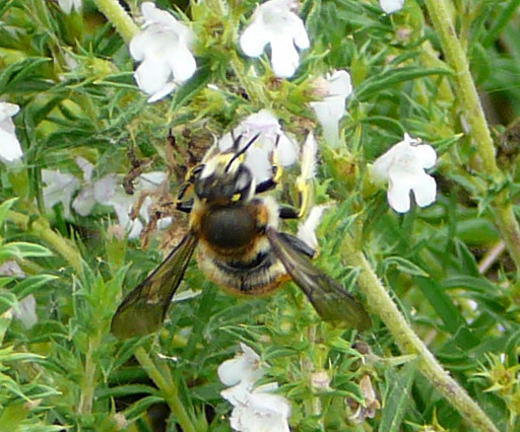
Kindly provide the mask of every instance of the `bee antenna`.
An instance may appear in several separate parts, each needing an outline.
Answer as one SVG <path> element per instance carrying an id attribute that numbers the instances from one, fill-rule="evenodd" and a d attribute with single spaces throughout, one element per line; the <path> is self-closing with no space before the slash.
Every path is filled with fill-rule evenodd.
<path id="1" fill-rule="evenodd" d="M 240 143 L 243 137 L 243 135 L 242 134 L 237 137 L 235 137 L 234 132 L 234 130 L 231 130 L 231 137 L 233 142 L 232 147 L 233 151 L 236 152 L 238 151 Z"/>
<path id="2" fill-rule="evenodd" d="M 254 142 L 258 139 L 261 134 L 261 132 L 257 134 L 243 147 L 237 152 L 235 154 L 226 166 L 225 171 L 227 172 L 231 166 L 233 162 L 248 150 Z M 242 135 L 238 137 L 238 140 L 240 140 L 242 136 Z"/>

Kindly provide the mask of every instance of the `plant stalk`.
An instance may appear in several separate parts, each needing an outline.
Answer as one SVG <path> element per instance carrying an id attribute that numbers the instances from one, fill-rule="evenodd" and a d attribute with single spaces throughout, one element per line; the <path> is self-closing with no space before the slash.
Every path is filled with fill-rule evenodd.
<path id="1" fill-rule="evenodd" d="M 429 381 L 461 414 L 465 420 L 473 426 L 475 431 L 490 432 L 498 432 L 498 430 L 478 405 L 454 379 L 444 369 L 413 330 L 398 309 L 362 252 L 356 249 L 355 243 L 351 237 L 347 236 L 343 242 L 342 249 L 344 259 L 348 264 L 356 267 L 361 270 L 358 281 L 361 289 L 366 297 L 366 302 L 371 312 L 379 316 L 389 330 L 404 355 L 417 355 L 419 359 L 419 368 L 422 373 Z"/>
<path id="2" fill-rule="evenodd" d="M 85 359 L 85 363 L 84 372 L 81 384 L 81 394 L 78 406 L 78 414 L 90 414 L 92 411 L 94 396 L 96 385 L 96 363 L 94 359 L 94 355 L 100 344 L 100 336 L 95 334 L 89 341 L 88 347 Z"/>
<path id="3" fill-rule="evenodd" d="M 106 17 L 112 24 L 127 44 L 139 31 L 139 29 L 132 19 L 121 6 L 117 0 L 93 0 L 97 7 Z"/>
<path id="4" fill-rule="evenodd" d="M 450 15 L 446 0 L 424 0 L 434 27 L 439 35 L 443 52 L 449 65 L 455 72 L 456 85 L 454 89 L 465 119 L 468 123 L 470 129 L 469 134 L 477 147 L 481 165 L 480 169 L 483 175 L 490 178 L 492 182 L 499 184 L 504 178 L 503 174 L 497 166 L 494 145 L 470 70 L 467 56 L 457 35 Z M 520 269 L 520 227 L 515 217 L 512 206 L 506 193 L 500 193 L 492 202 L 496 224 L 508 248 L 510 254 L 515 263 L 518 272 Z"/>
<path id="5" fill-rule="evenodd" d="M 141 347 L 136 349 L 134 354 L 140 364 L 157 386 L 159 389 L 181 428 L 185 432 L 196 432 L 196 429 L 183 404 L 179 397 L 177 385 L 173 379 L 164 375 L 154 363 L 146 351 Z"/>

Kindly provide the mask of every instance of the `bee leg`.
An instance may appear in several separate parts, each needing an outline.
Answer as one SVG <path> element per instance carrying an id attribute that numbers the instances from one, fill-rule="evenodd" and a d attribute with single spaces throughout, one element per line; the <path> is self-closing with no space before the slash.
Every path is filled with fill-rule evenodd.
<path id="1" fill-rule="evenodd" d="M 296 208 L 289 206 L 285 205 L 281 205 L 279 208 L 279 217 L 283 219 L 298 219 L 300 216 L 300 212 Z"/>
<path id="2" fill-rule="evenodd" d="M 277 182 L 272 178 L 262 182 L 257 185 L 256 184 L 255 193 L 256 194 L 260 193 L 274 189 L 277 185 Z"/>
<path id="3" fill-rule="evenodd" d="M 190 213 L 193 207 L 193 199 L 189 199 L 191 200 L 183 201 L 178 201 L 176 204 L 176 209 L 185 213 Z"/>

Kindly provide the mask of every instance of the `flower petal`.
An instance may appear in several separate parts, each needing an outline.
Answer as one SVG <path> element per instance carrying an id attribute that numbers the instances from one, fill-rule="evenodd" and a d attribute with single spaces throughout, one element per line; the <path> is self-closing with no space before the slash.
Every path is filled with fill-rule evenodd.
<path id="1" fill-rule="evenodd" d="M 73 194 L 79 187 L 79 182 L 73 175 L 66 173 L 62 173 L 58 171 L 44 169 L 42 172 L 42 180 L 46 185 L 43 189 L 43 198 L 46 208 L 51 209 L 56 204 L 62 202 L 64 209 L 64 214 L 66 218 L 70 218 L 70 204 Z"/>
<path id="2" fill-rule="evenodd" d="M 168 84 L 171 77 L 171 71 L 167 63 L 156 57 L 147 57 L 135 71 L 134 76 L 138 85 L 141 90 L 150 95 L 154 95 L 164 88 Z"/>
<path id="3" fill-rule="evenodd" d="M 175 50 L 171 50 L 166 57 L 166 62 L 170 67 L 173 73 L 174 77 L 176 81 L 181 82 L 185 81 L 191 77 L 195 73 L 196 69 L 196 63 L 194 58 L 190 51 L 185 46 L 179 45 Z"/>
<path id="4" fill-rule="evenodd" d="M 284 78 L 289 78 L 294 74 L 299 64 L 299 55 L 294 45 L 292 36 L 281 33 L 278 37 L 271 39 L 271 60 L 273 71 L 277 77 Z"/>
<path id="5" fill-rule="evenodd" d="M 416 202 L 419 207 L 423 207 L 427 206 L 431 204 L 435 201 L 436 197 L 436 183 L 434 178 L 429 175 L 425 174 L 418 177 L 412 188 Z"/>
<path id="6" fill-rule="evenodd" d="M 331 99 L 326 101 L 316 102 L 311 102 L 310 104 L 314 111 L 318 120 L 322 127 L 323 131 L 323 136 L 326 142 L 332 147 L 338 147 L 340 139 L 339 136 L 339 121 L 343 115 L 344 111 L 344 101 L 337 98 L 333 100 Z"/>
<path id="7" fill-rule="evenodd" d="M 421 167 L 427 169 L 432 167 L 435 165 L 437 157 L 436 152 L 433 147 L 427 144 L 423 144 L 421 145 L 417 145 L 412 147 L 414 155 Z"/>
<path id="8" fill-rule="evenodd" d="M 279 163 L 283 166 L 289 166 L 296 162 L 298 155 L 298 147 L 296 143 L 292 140 L 284 133 L 280 132 L 276 149 L 276 153 Z"/>
<path id="9" fill-rule="evenodd" d="M 327 75 L 328 87 L 328 96 L 334 96 L 341 97 L 345 99 L 351 94 L 353 89 L 350 74 L 345 70 L 337 70 L 328 76 Z"/>
<path id="10" fill-rule="evenodd" d="M 399 10 L 402 9 L 402 8 L 404 4 L 404 0 L 380 0 L 380 5 L 383 10 L 388 14 L 390 14 Z"/>
<path id="11" fill-rule="evenodd" d="M 224 361 L 218 368 L 217 373 L 222 383 L 228 386 L 233 386 L 241 382 L 241 381 L 254 382 L 262 376 L 264 372 L 260 365 L 260 357 L 251 348 L 244 344 L 240 344 L 243 352 L 232 359 Z"/>
<path id="12" fill-rule="evenodd" d="M 22 158 L 23 154 L 20 143 L 14 133 L 9 133 L 4 129 L 0 127 L 0 159 L 4 162 L 9 163 L 13 162 Z"/>
<path id="13" fill-rule="evenodd" d="M 330 207 L 329 205 L 319 205 L 313 207 L 310 212 L 308 217 L 304 222 L 299 224 L 297 233 L 297 237 L 301 240 L 305 242 L 311 248 L 316 250 L 318 247 L 318 241 L 316 237 L 316 231 L 321 221 L 322 216 L 324 211 Z"/>
<path id="14" fill-rule="evenodd" d="M 241 48 L 245 55 L 249 57 L 258 57 L 262 54 L 264 50 L 266 45 L 269 41 L 267 37 L 267 33 L 264 28 L 260 23 L 254 22 L 246 28 L 240 37 L 239 43 Z"/>
<path id="15" fill-rule="evenodd" d="M 410 193 L 411 187 L 410 185 L 392 181 L 392 178 L 390 178 L 388 191 L 387 196 L 389 204 L 394 210 L 400 213 L 407 213 L 410 209 Z"/>
<path id="16" fill-rule="evenodd" d="M 109 174 L 96 181 L 93 186 L 94 188 L 94 195 L 95 199 L 98 203 L 108 205 L 107 203 L 113 198 L 116 192 L 119 182 L 116 174 Z"/>
<path id="17" fill-rule="evenodd" d="M 152 103 L 153 103 L 162 99 L 174 91 L 175 91 L 178 86 L 173 82 L 167 82 L 166 84 L 150 96 L 147 100 L 147 102 Z"/>
<path id="18" fill-rule="evenodd" d="M 81 191 L 76 197 L 72 203 L 72 206 L 76 212 L 82 216 L 86 216 L 90 214 L 96 202 L 94 195 L 94 188 L 92 186 L 82 189 Z"/>
<path id="19" fill-rule="evenodd" d="M 76 157 L 75 161 L 79 167 L 82 171 L 84 180 L 88 182 L 92 179 L 93 169 L 94 171 L 94 165 L 92 164 L 86 159 L 82 157 Z"/>
<path id="20" fill-rule="evenodd" d="M 6 102 L 1 102 L 0 100 L 0 123 L 7 119 L 14 116 L 15 115 L 19 112 L 20 108 L 18 105 Z M 14 132 L 14 128 L 13 130 L 8 132 Z"/>
<path id="21" fill-rule="evenodd" d="M 26 329 L 30 329 L 32 327 L 38 322 L 38 318 L 36 312 L 36 298 L 31 294 L 24 298 L 16 304 L 13 310 L 13 316 L 21 321 L 23 325 Z"/>
<path id="22" fill-rule="evenodd" d="M 310 41 L 306 29 L 302 20 L 298 16 L 294 15 L 291 23 L 292 33 L 294 37 L 294 42 L 298 48 L 302 49 L 306 49 L 310 47 Z"/>

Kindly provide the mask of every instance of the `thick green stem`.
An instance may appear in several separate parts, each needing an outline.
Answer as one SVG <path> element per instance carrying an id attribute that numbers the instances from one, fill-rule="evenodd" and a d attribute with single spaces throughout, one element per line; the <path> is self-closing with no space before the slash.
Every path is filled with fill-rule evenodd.
<path id="1" fill-rule="evenodd" d="M 121 6 L 117 0 L 94 0 L 94 2 L 98 8 L 112 24 L 125 41 L 127 43 L 138 33 L 139 29 L 131 18 Z"/>
<path id="2" fill-rule="evenodd" d="M 362 252 L 356 250 L 355 243 L 351 237 L 347 236 L 343 242 L 342 248 L 344 259 L 347 263 L 360 269 L 359 284 L 366 297 L 366 302 L 372 313 L 378 315 L 388 328 L 404 355 L 417 355 L 419 359 L 419 367 L 422 373 L 429 381 L 461 414 L 465 420 L 473 426 L 475 431 L 498 432 L 498 430 L 487 416 L 458 383 L 443 368 L 426 346 L 416 334 L 398 309 Z"/>
<path id="3" fill-rule="evenodd" d="M 154 363 L 146 351 L 141 347 L 139 347 L 134 354 L 140 364 L 159 389 L 181 428 L 185 432 L 196 432 L 196 429 L 192 422 L 179 397 L 176 383 L 170 376 L 166 377 Z"/>
<path id="4" fill-rule="evenodd" d="M 469 134 L 477 147 L 480 161 L 479 169 L 485 177 L 491 178 L 494 182 L 499 183 L 504 177 L 497 165 L 496 161 L 494 145 L 478 95 L 477 90 L 470 72 L 468 59 L 456 32 L 445 0 L 424 0 L 435 29 L 440 37 L 441 45 L 447 61 L 455 73 L 456 85 L 454 90 L 460 103 L 460 107 L 469 126 Z M 516 265 L 517 270 L 520 271 L 520 227 L 514 215 L 513 209 L 508 200 L 507 194 L 501 192 L 493 202 L 495 221 L 508 248 L 510 254 Z"/>
<path id="5" fill-rule="evenodd" d="M 18 212 L 10 211 L 7 219 L 19 226 L 22 230 L 30 232 L 39 238 L 62 256 L 74 269 L 78 274 L 82 274 L 82 262 L 80 253 L 69 240 L 64 238 L 51 229 L 45 219 L 40 218 L 32 222 L 29 217 Z"/>
<path id="6" fill-rule="evenodd" d="M 483 170 L 487 175 L 497 178 L 501 175 L 496 163 L 494 146 L 481 103 L 470 72 L 468 59 L 458 38 L 445 0 L 425 0 L 426 5 L 435 28 L 440 37 L 442 48 L 448 63 L 454 71 L 457 84 L 455 91 L 459 99 L 463 114 L 470 128 L 470 135 L 478 148 Z"/>

